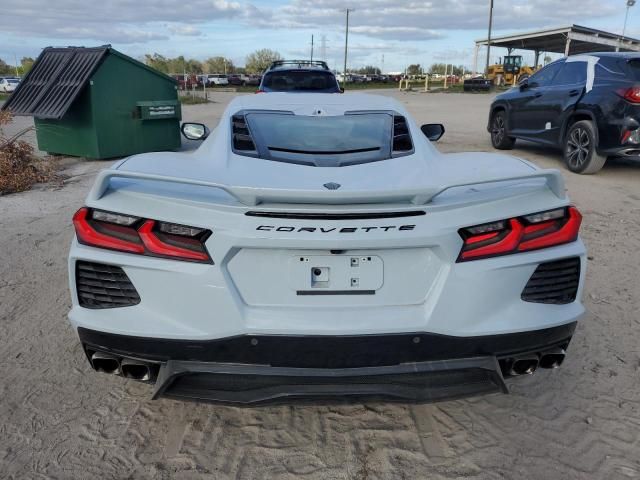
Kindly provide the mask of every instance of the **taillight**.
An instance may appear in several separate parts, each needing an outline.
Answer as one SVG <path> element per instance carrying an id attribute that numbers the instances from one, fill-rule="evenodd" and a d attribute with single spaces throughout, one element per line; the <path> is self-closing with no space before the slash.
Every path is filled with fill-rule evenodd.
<path id="1" fill-rule="evenodd" d="M 74 225 L 78 241 L 86 245 L 130 253 L 197 262 L 212 263 L 211 259 L 204 245 L 211 232 L 205 229 L 147 219 L 83 207 L 77 211 L 73 218 Z"/>
<path id="2" fill-rule="evenodd" d="M 577 239 L 582 217 L 578 210 L 574 207 L 568 207 L 533 214 L 466 228 L 459 231 L 464 243 L 458 259 L 459 262 L 534 250 L 572 242 Z"/>
<path id="3" fill-rule="evenodd" d="M 618 94 L 622 96 L 626 100 L 632 103 L 636 104 L 640 103 L 640 86 L 635 86 L 625 89 L 619 89 Z"/>

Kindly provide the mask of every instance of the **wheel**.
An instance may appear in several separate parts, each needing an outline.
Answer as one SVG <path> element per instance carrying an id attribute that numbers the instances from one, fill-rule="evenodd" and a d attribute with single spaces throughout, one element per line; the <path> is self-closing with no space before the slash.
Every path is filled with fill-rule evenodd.
<path id="1" fill-rule="evenodd" d="M 575 173 L 586 174 L 592 174 L 598 172 L 603 166 L 606 161 L 607 157 L 598 154 L 596 149 L 597 145 L 596 134 L 594 124 L 588 120 L 582 120 L 575 123 L 568 129 L 564 142 L 564 160 L 566 165 L 569 170 Z"/>
<path id="2" fill-rule="evenodd" d="M 503 111 L 497 111 L 492 118 L 491 127 L 491 141 L 494 148 L 502 150 L 508 150 L 512 149 L 515 143 L 515 138 L 509 137 L 506 133 L 506 113 Z"/>
<path id="3" fill-rule="evenodd" d="M 496 76 L 495 81 L 495 85 L 498 86 L 502 86 L 506 83 L 505 82 L 503 75 L 500 75 L 500 74 Z"/>

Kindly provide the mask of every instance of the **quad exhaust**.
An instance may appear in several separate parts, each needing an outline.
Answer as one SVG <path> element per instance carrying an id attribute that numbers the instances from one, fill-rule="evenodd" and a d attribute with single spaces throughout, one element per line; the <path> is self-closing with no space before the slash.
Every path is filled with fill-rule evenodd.
<path id="1" fill-rule="evenodd" d="M 152 377 L 152 372 L 149 365 L 139 361 L 126 359 L 122 359 L 121 365 L 122 375 L 128 378 L 141 381 L 149 381 Z"/>
<path id="2" fill-rule="evenodd" d="M 109 374 L 120 375 L 134 380 L 143 381 L 154 381 L 157 376 L 159 369 L 159 365 L 152 363 L 146 363 L 142 361 L 119 357 L 98 351 L 91 354 L 90 359 L 91 364 L 95 371 Z"/>
<path id="3" fill-rule="evenodd" d="M 112 356 L 101 352 L 94 352 L 91 357 L 91 363 L 93 367 L 96 371 L 111 374 L 120 374 L 121 372 L 120 363 L 117 357 Z"/>
<path id="4" fill-rule="evenodd" d="M 539 363 L 539 359 L 538 355 L 525 355 L 527 356 L 516 357 L 511 364 L 509 375 L 528 375 L 533 374 L 538 367 Z"/>
<path id="5" fill-rule="evenodd" d="M 541 353 L 539 365 L 541 368 L 552 369 L 557 368 L 563 363 L 565 356 L 565 349 L 558 348 Z"/>

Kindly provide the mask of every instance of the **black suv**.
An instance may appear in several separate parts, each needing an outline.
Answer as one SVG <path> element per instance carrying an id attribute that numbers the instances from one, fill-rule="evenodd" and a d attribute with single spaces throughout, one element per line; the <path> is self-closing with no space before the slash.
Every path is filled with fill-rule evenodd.
<path id="1" fill-rule="evenodd" d="M 295 60 L 280 60 L 272 63 L 270 67 L 265 71 L 260 84 L 258 92 L 286 92 L 341 93 L 342 91 L 335 76 L 331 71 L 326 63 L 321 61 Z"/>
<path id="2" fill-rule="evenodd" d="M 517 86 L 497 96 L 491 106 L 488 126 L 493 146 L 499 149 L 512 149 L 516 138 L 557 146 L 563 149 L 565 163 L 570 170 L 577 173 L 590 174 L 600 170 L 608 157 L 620 157 L 640 159 L 640 53 L 594 53 L 565 58 L 547 65 Z"/>

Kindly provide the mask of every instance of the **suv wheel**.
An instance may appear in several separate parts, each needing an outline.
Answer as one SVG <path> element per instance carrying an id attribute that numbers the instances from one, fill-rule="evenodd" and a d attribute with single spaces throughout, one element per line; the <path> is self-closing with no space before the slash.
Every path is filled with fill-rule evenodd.
<path id="1" fill-rule="evenodd" d="M 515 138 L 507 136 L 506 127 L 506 113 L 503 111 L 499 111 L 492 116 L 491 127 L 491 141 L 494 148 L 504 150 L 509 150 L 513 148 L 515 142 Z"/>
<path id="2" fill-rule="evenodd" d="M 575 173 L 586 174 L 592 174 L 598 172 L 603 166 L 606 161 L 607 157 L 598 154 L 596 150 L 597 146 L 596 135 L 593 123 L 587 120 L 583 120 L 575 123 L 568 129 L 564 142 L 564 160 L 566 165 L 569 170 Z"/>

